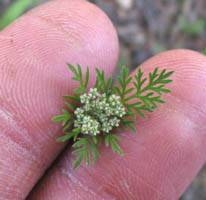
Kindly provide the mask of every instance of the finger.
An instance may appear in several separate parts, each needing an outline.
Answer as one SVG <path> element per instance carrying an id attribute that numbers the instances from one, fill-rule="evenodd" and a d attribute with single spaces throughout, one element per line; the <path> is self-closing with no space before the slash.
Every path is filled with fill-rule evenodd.
<path id="1" fill-rule="evenodd" d="M 161 200 L 165 199 L 170 200 L 178 199 L 188 185 L 192 180 L 205 161 L 206 140 L 205 127 L 206 120 L 205 116 L 206 104 L 205 82 L 206 74 L 206 59 L 202 54 L 187 50 L 173 50 L 158 55 L 143 64 L 142 67 L 145 72 L 153 71 L 154 67 L 167 68 L 175 71 L 171 85 L 172 94 L 165 97 L 167 103 L 163 105 L 155 112 L 149 115 L 146 119 L 137 121 L 137 134 L 133 135 L 128 132 L 122 132 L 121 139 L 123 148 L 125 152 L 125 157 L 120 157 L 111 153 L 110 149 L 103 149 L 100 160 L 92 167 L 83 167 L 74 171 L 71 166 L 71 158 L 69 149 L 64 155 L 62 159 L 49 173 L 39 186 L 33 192 L 28 199 L 40 200 L 47 199 L 53 200 L 68 199 L 101 199 L 118 199 L 122 200 L 127 199 L 141 200 L 150 199 Z"/>
<path id="2" fill-rule="evenodd" d="M 106 73 L 112 73 L 118 56 L 118 43 L 116 33 L 111 23 L 104 13 L 93 5 L 85 1 L 78 0 L 74 1 L 62 0 L 51 2 L 33 10 L 0 33 L 0 127 L 0 199 L 24 199 L 33 186 L 39 178 L 61 150 L 63 146 L 56 142 L 56 137 L 62 134 L 59 126 L 55 125 L 51 122 L 51 117 L 59 113 L 60 109 L 63 105 L 62 96 L 72 92 L 76 84 L 71 79 L 71 75 L 67 69 L 66 63 L 77 64 L 84 66 L 90 66 L 91 78 L 93 77 L 94 67 L 99 67 L 106 70 Z"/>

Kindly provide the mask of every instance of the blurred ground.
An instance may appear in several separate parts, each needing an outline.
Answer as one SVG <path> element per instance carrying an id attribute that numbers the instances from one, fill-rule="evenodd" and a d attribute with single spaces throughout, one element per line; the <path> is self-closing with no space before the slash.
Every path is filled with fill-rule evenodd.
<path id="1" fill-rule="evenodd" d="M 176 48 L 187 48 L 199 51 L 202 51 L 206 46 L 206 1 L 204 0 L 136 0 L 89 0 L 96 4 L 106 12 L 113 22 L 118 31 L 121 47 L 121 51 L 120 62 L 128 65 L 134 68 L 153 55 L 165 50 Z M 206 166 L 199 174 L 190 187 L 185 193 L 181 199 L 182 200 L 206 200 Z M 6 8 L 13 2 L 18 2 L 15 0 L 0 0 L 0 21 Z M 47 0 L 29 0 L 32 1 L 40 3 Z M 31 5 L 27 9 L 33 6 Z"/>
<path id="2" fill-rule="evenodd" d="M 103 9 L 110 17 L 117 28 L 122 46 L 122 55 L 126 62 L 134 67 L 135 67 L 147 58 L 161 51 L 173 48 L 188 48 L 201 51 L 205 47 L 206 37 L 206 32 L 204 31 L 206 27 L 205 16 L 206 18 L 206 1 L 204 0 L 151 0 L 91 0 Z"/>

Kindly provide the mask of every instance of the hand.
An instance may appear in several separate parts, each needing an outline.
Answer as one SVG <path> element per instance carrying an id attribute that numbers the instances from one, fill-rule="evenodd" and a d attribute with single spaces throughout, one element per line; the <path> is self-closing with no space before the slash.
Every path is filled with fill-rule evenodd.
<path id="1" fill-rule="evenodd" d="M 120 157 L 112 153 L 109 149 L 102 149 L 101 159 L 92 167 L 83 167 L 74 171 L 71 167 L 70 147 L 68 146 L 64 152 L 55 163 L 51 164 L 65 146 L 56 142 L 55 138 L 61 135 L 60 127 L 51 122 L 51 117 L 59 112 L 63 104 L 62 96 L 71 92 L 76 87 L 66 67 L 67 62 L 74 64 L 78 63 L 83 66 L 98 67 L 103 69 L 109 74 L 113 73 L 118 57 L 118 42 L 116 33 L 109 19 L 95 6 L 83 0 L 70 1 L 66 0 L 56 0 L 33 10 L 0 33 L 0 125 L 1 129 L 0 140 L 0 199 L 4 200 L 25 199 L 30 192 L 28 199 L 37 200 L 67 200 L 85 199 L 90 200 L 94 199 L 143 200 L 171 200 L 178 199 L 195 176 L 204 163 L 206 158 L 205 112 L 206 108 L 206 88 L 205 84 L 206 72 L 206 58 L 202 54 L 187 50 L 175 50 L 162 53 L 150 59 L 142 65 L 144 71 L 148 72 L 157 66 L 163 68 L 167 67 L 175 72 L 171 86 L 172 94 L 165 96 L 167 103 L 161 106 L 156 112 L 149 114 L 146 119 L 137 121 L 138 132 L 134 135 L 122 131 L 121 138 L 123 148 L 126 156 Z M 49 172 L 38 182 L 45 170 L 50 167 Z M 31 192 L 35 184 L 35 189 Z"/>

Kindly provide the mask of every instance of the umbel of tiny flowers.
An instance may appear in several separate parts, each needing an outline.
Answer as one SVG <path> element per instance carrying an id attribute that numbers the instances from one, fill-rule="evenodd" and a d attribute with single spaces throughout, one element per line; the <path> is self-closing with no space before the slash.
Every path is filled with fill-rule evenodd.
<path id="1" fill-rule="evenodd" d="M 100 94 L 97 89 L 98 88 L 90 88 L 89 93 L 85 93 L 80 96 L 80 99 L 81 107 L 76 108 L 74 112 L 75 116 L 74 125 L 74 127 L 79 128 L 81 129 L 81 133 L 83 134 L 87 134 L 93 136 L 95 136 L 102 133 L 108 133 L 114 128 L 119 126 L 122 118 L 126 113 L 126 110 L 124 106 L 121 101 L 120 96 L 118 96 L 114 94 L 106 95 L 106 93 Z"/>
<path id="2" fill-rule="evenodd" d="M 144 117 L 146 111 L 151 112 L 155 110 L 159 104 L 164 103 L 162 95 L 171 91 L 165 86 L 172 81 L 170 78 L 174 71 L 169 71 L 165 69 L 161 70 L 157 68 L 146 77 L 144 75 L 140 67 L 132 78 L 129 74 L 129 69 L 125 66 L 120 66 L 120 72 L 115 82 L 112 77 L 105 77 L 104 71 L 96 70 L 96 81 L 93 87 L 88 88 L 89 78 L 89 70 L 87 67 L 85 74 L 83 73 L 80 65 L 74 66 L 69 64 L 68 67 L 72 71 L 74 80 L 79 82 L 79 87 L 76 88 L 73 95 L 64 96 L 65 102 L 65 109 L 63 109 L 61 114 L 53 117 L 53 121 L 62 124 L 64 136 L 59 137 L 57 141 L 64 142 L 69 140 L 73 140 L 73 146 L 72 144 L 74 159 L 73 163 L 74 169 L 84 163 L 89 164 L 94 162 L 98 159 L 100 154 L 99 149 L 100 145 L 105 144 L 105 146 L 110 147 L 116 153 L 123 155 L 123 151 L 119 144 L 119 138 L 116 132 L 117 128 L 128 128 L 135 132 L 136 132 L 135 121 L 137 115 Z"/>

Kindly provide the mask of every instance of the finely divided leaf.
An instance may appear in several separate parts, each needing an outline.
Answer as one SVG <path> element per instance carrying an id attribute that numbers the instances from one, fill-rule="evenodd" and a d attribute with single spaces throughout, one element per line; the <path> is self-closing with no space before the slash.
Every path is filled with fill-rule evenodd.
<path id="1" fill-rule="evenodd" d="M 136 133 L 137 132 L 135 124 L 135 119 L 132 120 L 128 119 L 123 119 L 122 122 L 123 126 L 125 126 L 125 127 L 130 129 L 133 133 Z"/>
<path id="2" fill-rule="evenodd" d="M 68 100 L 73 101 L 77 103 L 80 103 L 80 97 L 75 95 L 71 96 L 73 95 L 66 95 L 64 96 L 63 96 L 65 100 Z"/>
<path id="3" fill-rule="evenodd" d="M 53 122 L 60 123 L 64 126 L 71 118 L 71 114 L 66 110 L 65 111 L 63 108 L 62 113 L 61 115 L 54 116 L 52 119 Z"/>
<path id="4" fill-rule="evenodd" d="M 81 163 L 86 163 L 88 166 L 90 163 L 94 163 L 99 157 L 98 142 L 96 143 L 94 143 L 94 139 L 92 139 L 88 137 L 81 137 L 83 138 L 79 138 L 72 146 L 74 148 L 73 153 L 75 157 L 75 159 L 73 163 L 74 168 L 80 167 Z"/>
<path id="5" fill-rule="evenodd" d="M 153 111 L 156 107 L 157 109 L 158 104 L 164 103 L 164 99 L 163 101 L 162 96 L 164 93 L 168 93 L 171 91 L 165 86 L 169 83 L 173 81 L 169 78 L 173 73 L 173 71 L 167 71 L 166 69 L 160 70 L 157 68 L 155 68 L 154 71 L 149 73 L 149 77 L 147 78 L 143 76 L 143 73 L 141 69 L 138 70 L 135 76 L 135 80 L 134 85 L 136 89 L 136 98 L 139 99 L 139 104 L 135 106 L 135 108 L 136 112 L 142 116 L 145 114 L 141 111 Z"/>
<path id="6" fill-rule="evenodd" d="M 95 86 L 93 87 L 97 88 L 97 90 L 103 93 L 109 94 L 111 92 L 113 81 L 112 77 L 106 78 L 105 79 L 105 74 L 103 70 L 100 70 L 96 68 L 96 79 Z"/>
<path id="7" fill-rule="evenodd" d="M 123 151 L 120 146 L 119 144 L 119 140 L 118 136 L 108 133 L 110 134 L 107 134 L 104 136 L 105 140 L 105 144 L 107 147 L 111 147 L 111 148 L 113 151 L 114 152 L 120 155 L 123 155 Z"/>
<path id="8" fill-rule="evenodd" d="M 85 77 L 83 76 L 81 66 L 79 65 L 75 66 L 70 64 L 68 64 L 68 66 L 71 72 L 73 72 L 73 80 L 77 81 L 78 83 L 79 81 L 79 87 L 75 89 L 75 93 L 76 95 L 80 95 L 87 91 L 87 88 L 89 80 L 89 70 L 87 66 L 87 68 Z"/>
<path id="9" fill-rule="evenodd" d="M 114 90 L 116 94 L 120 96 L 123 103 L 125 104 L 130 100 L 134 98 L 133 94 L 132 93 L 134 89 L 131 85 L 132 79 L 132 78 L 129 74 L 129 69 L 125 66 L 121 66 L 120 71 L 120 73 L 117 78 L 118 84 L 118 86 L 114 87 Z"/>
<path id="10" fill-rule="evenodd" d="M 65 142 L 73 138 L 73 141 L 77 141 L 76 140 L 81 131 L 79 128 L 75 128 L 77 129 L 74 129 L 70 132 L 69 133 L 65 133 L 65 135 L 58 137 L 57 140 L 59 142 Z"/>

